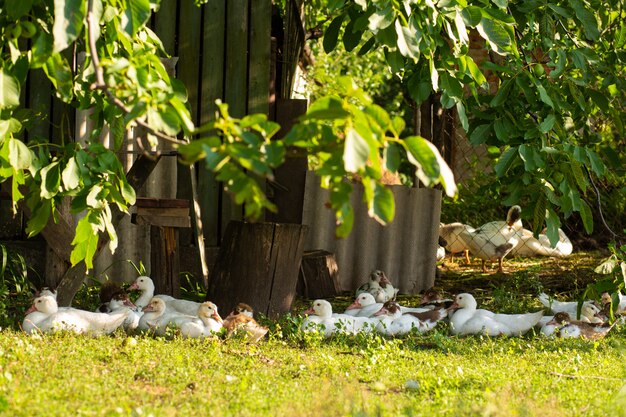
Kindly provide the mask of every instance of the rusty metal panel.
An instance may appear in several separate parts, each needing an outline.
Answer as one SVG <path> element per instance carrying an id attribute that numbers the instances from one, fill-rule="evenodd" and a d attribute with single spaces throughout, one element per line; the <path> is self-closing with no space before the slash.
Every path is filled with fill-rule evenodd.
<path id="1" fill-rule="evenodd" d="M 353 291 L 361 284 L 367 280 L 370 272 L 375 269 L 381 269 L 385 272 L 395 287 L 399 288 L 401 293 L 415 294 L 434 285 L 436 262 L 436 253 L 441 202 L 441 191 L 427 188 L 410 188 L 398 185 L 389 186 L 394 195 L 396 203 L 396 216 L 392 223 L 384 227 L 369 217 L 363 199 L 363 187 L 359 184 L 354 184 L 354 189 L 351 199 L 355 212 L 355 220 L 353 230 L 347 238 L 339 239 L 335 238 L 335 214 L 324 205 L 330 200 L 328 191 L 320 187 L 319 180 L 310 171 L 307 176 L 303 217 L 303 224 L 310 226 L 304 250 L 322 249 L 334 253 L 339 267 L 338 280 L 343 291 Z"/>

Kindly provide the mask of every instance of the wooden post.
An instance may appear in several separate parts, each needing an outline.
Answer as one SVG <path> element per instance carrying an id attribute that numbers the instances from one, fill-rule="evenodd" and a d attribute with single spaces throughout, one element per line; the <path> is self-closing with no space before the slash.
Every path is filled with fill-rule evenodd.
<path id="1" fill-rule="evenodd" d="M 191 227 L 189 212 L 189 201 L 184 199 L 168 199 L 138 198 L 136 203 L 137 211 L 133 216 L 132 223 L 150 225 L 151 253 L 151 277 L 155 284 L 155 292 L 163 294 L 168 294 L 176 297 L 180 296 L 180 280 L 179 276 L 180 268 L 178 246 L 178 228 L 187 228 Z"/>
<path id="2" fill-rule="evenodd" d="M 223 312 L 228 313 L 240 302 L 244 302 L 252 306 L 257 311 L 272 317 L 289 311 L 296 294 L 296 287 L 307 227 L 302 225 L 294 224 L 264 223 L 249 223 L 238 221 L 231 221 L 228 225 L 214 267 L 211 271 L 207 295 L 207 299 L 216 303 Z"/>
<path id="3" fill-rule="evenodd" d="M 338 266 L 333 253 L 323 250 L 316 250 L 312 251 L 308 251 L 303 254 L 298 282 L 297 294 L 309 299 L 328 298 L 338 296 L 341 292 L 341 287 L 338 281 Z"/>

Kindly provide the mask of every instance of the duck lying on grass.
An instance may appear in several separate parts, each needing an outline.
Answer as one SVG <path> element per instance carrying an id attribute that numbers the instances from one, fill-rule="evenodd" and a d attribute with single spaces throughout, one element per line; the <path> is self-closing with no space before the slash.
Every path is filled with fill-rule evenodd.
<path id="1" fill-rule="evenodd" d="M 463 293 L 456 296 L 454 304 L 448 309 L 454 313 L 450 319 L 451 327 L 451 333 L 454 335 L 461 335 L 482 334 L 492 336 L 519 336 L 527 332 L 537 324 L 543 315 L 542 310 L 534 313 L 518 314 L 499 314 L 483 309 L 477 309 L 477 302 L 471 294 Z"/>
<path id="2" fill-rule="evenodd" d="M 124 311 L 122 312 L 109 314 L 92 312 L 68 307 L 59 308 L 56 299 L 50 295 L 46 295 L 35 298 L 31 307 L 26 311 L 26 315 L 22 324 L 23 330 L 28 333 L 66 331 L 81 334 L 85 334 L 98 335 L 111 333 L 121 326 L 127 318 L 128 312 Z"/>
<path id="3" fill-rule="evenodd" d="M 555 336 L 563 338 L 583 338 L 591 340 L 596 340 L 604 337 L 613 327 L 615 323 L 611 326 L 601 325 L 596 325 L 582 321 L 572 320 L 569 314 L 565 312 L 559 312 L 542 328 L 541 333 L 546 336 Z"/>

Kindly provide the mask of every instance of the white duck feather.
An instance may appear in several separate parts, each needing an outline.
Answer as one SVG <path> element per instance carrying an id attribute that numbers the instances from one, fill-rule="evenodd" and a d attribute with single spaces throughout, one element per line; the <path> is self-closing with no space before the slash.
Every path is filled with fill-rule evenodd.
<path id="1" fill-rule="evenodd" d="M 89 334 L 94 335 L 107 334 L 114 331 L 122 325 L 127 317 L 127 312 L 122 312 L 114 314 L 96 313 L 73 308 L 59 308 L 55 298 L 48 295 L 36 297 L 30 310 L 28 310 L 23 324 L 23 328 L 26 332 L 31 333 L 38 331 L 44 332 L 68 331 L 80 334 Z"/>
<path id="2" fill-rule="evenodd" d="M 477 309 L 477 302 L 471 294 L 463 293 L 456 296 L 454 304 L 449 308 L 455 312 L 450 318 L 452 335 L 459 335 L 482 334 L 492 336 L 504 335 L 507 336 L 518 336 L 525 333 L 538 323 L 543 315 L 542 310 L 534 313 L 516 314 L 499 314 L 483 309 Z"/>

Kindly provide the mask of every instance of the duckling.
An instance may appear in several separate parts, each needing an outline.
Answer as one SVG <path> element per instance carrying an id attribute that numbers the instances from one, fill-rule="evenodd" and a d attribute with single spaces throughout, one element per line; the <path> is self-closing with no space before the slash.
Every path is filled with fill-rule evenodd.
<path id="1" fill-rule="evenodd" d="M 547 326 L 555 326 L 553 335 L 564 338 L 577 338 L 579 337 L 591 340 L 596 340 L 604 337 L 610 330 L 614 324 L 608 327 L 606 326 L 597 326 L 581 321 L 572 320 L 569 314 L 565 312 L 558 312 L 551 321 L 547 323 Z"/>
<path id="2" fill-rule="evenodd" d="M 385 302 L 395 298 L 398 291 L 393 286 L 386 276 L 384 272 L 380 270 L 374 270 L 370 275 L 370 280 L 366 283 L 360 286 L 356 291 L 356 296 L 360 295 L 361 293 L 368 292 L 374 296 L 376 302 L 384 303 Z"/>
<path id="3" fill-rule="evenodd" d="M 516 246 L 519 241 L 517 232 L 522 226 L 520 217 L 521 213 L 521 206 L 515 205 L 509 209 L 506 221 L 495 221 L 487 223 L 483 225 L 474 231 L 462 230 L 459 235 L 468 245 L 471 253 L 482 259 L 482 270 L 486 273 L 485 262 L 498 260 L 498 272 L 503 274 L 502 262 L 503 258 Z"/>
<path id="4" fill-rule="evenodd" d="M 268 327 L 259 325 L 259 324 L 253 317 L 253 308 L 244 303 L 239 303 L 235 308 L 224 320 L 223 324 L 227 331 L 227 337 L 239 330 L 244 331 L 248 342 L 255 343 L 262 339 L 268 331 Z"/>

